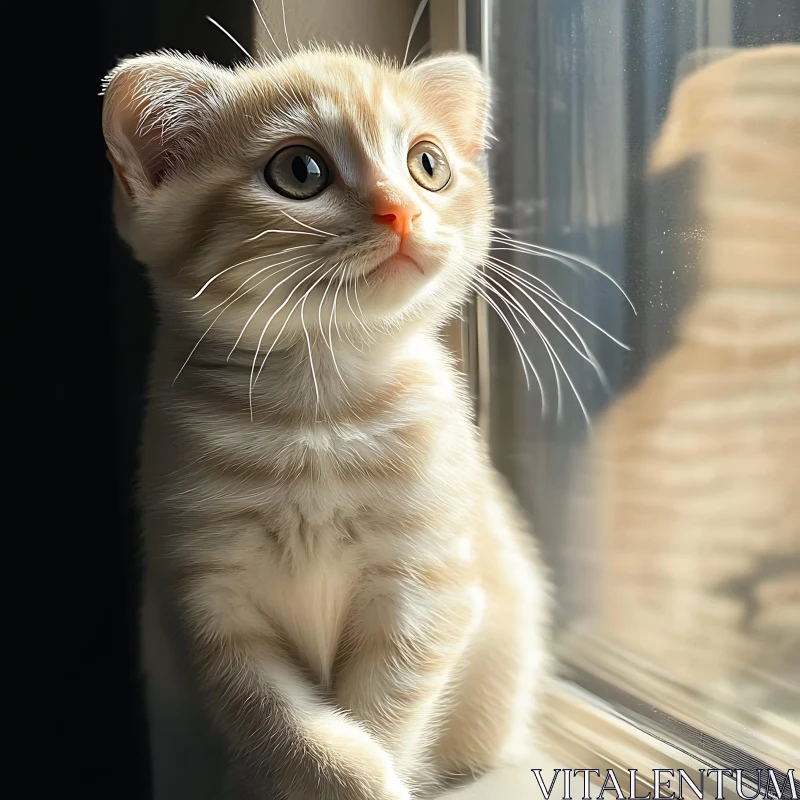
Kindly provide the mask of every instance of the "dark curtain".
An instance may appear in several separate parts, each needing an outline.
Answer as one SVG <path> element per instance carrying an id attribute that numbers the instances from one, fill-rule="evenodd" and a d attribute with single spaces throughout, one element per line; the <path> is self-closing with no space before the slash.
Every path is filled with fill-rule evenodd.
<path id="1" fill-rule="evenodd" d="M 166 46 L 205 55 L 224 64 L 242 58 L 236 47 L 204 18 L 211 14 L 248 48 L 251 37 L 251 0 L 129 0 L 71 3 L 60 0 L 6 0 L 2 3 L 3 55 L 3 230 L 0 254 L 4 326 L 4 492 L 3 517 L 4 661 L 12 667 L 5 688 L 3 763 L 0 794 L 12 800 L 59 798 L 118 800 L 150 797 L 146 727 L 138 662 L 138 522 L 133 498 L 143 386 L 153 312 L 142 271 L 115 236 L 110 209 L 111 174 L 101 134 L 100 80 L 119 57 Z"/>

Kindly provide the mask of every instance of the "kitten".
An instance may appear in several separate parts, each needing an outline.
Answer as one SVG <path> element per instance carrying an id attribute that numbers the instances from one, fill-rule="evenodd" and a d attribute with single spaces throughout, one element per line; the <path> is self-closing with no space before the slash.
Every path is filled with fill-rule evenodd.
<path id="1" fill-rule="evenodd" d="M 754 678 L 754 671 L 797 676 L 800 614 L 800 310 L 800 45 L 747 48 L 698 70 L 677 87 L 650 162 L 655 170 L 666 169 L 691 156 L 699 156 L 698 200 L 708 230 L 699 267 L 703 290 L 680 324 L 675 346 L 609 413 L 597 436 L 594 466 L 604 574 L 599 619 L 602 634 L 651 659 L 681 683 L 716 694 L 741 707 L 787 711 L 784 693 Z"/>
<path id="2" fill-rule="evenodd" d="M 482 159 L 489 120 L 487 83 L 470 57 L 447 54 L 404 69 L 355 53 L 310 49 L 273 62 L 230 70 L 190 57 L 166 52 L 124 60 L 107 78 L 103 123 L 115 180 L 118 229 L 148 269 L 160 315 L 144 434 L 141 485 L 146 570 L 145 632 L 157 797 L 218 797 L 213 765 L 220 741 L 226 747 L 228 791 L 237 796 L 374 800 L 426 797 L 504 764 L 518 763 L 530 745 L 537 695 L 546 670 L 547 585 L 535 548 L 472 423 L 462 382 L 436 333 L 465 299 L 488 247 L 492 202 Z M 207 732 L 195 690 L 214 723 Z"/>

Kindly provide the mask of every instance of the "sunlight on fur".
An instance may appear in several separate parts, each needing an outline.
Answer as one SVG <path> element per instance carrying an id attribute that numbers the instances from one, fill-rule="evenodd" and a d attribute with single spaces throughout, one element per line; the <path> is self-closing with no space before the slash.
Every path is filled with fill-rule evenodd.
<path id="1" fill-rule="evenodd" d="M 103 124 L 115 178 L 118 230 L 148 269 L 160 315 L 144 434 L 140 499 L 144 519 L 145 583 L 144 644 L 151 718 L 157 798 L 273 797 L 337 800 L 396 800 L 431 797 L 504 766 L 527 772 L 540 687 L 547 668 L 548 585 L 531 537 L 473 425 L 464 386 L 437 334 L 475 286 L 509 314 L 522 313 L 479 268 L 489 262 L 492 208 L 483 155 L 489 127 L 488 86 L 473 58 L 444 55 L 405 67 L 350 51 L 312 48 L 230 70 L 168 51 L 123 61 L 107 78 Z M 561 312 L 569 307 L 548 288 L 530 280 L 529 296 Z M 175 761 L 187 764 L 195 785 L 175 785 Z M 511 250 L 522 245 L 498 233 Z"/>

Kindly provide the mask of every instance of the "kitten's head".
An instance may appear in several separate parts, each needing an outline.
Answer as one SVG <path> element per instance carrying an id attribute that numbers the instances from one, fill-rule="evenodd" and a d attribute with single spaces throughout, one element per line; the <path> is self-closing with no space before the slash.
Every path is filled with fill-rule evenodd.
<path id="1" fill-rule="evenodd" d="M 242 341 L 253 344 L 271 318 L 268 343 L 286 322 L 282 342 L 301 333 L 301 313 L 307 329 L 329 329 L 335 305 L 335 322 L 355 330 L 390 329 L 407 319 L 440 324 L 462 301 L 488 246 L 491 198 L 482 158 L 488 123 L 488 85 L 473 58 L 445 55 L 404 69 L 357 54 L 316 49 L 300 52 L 280 61 L 228 70 L 192 57 L 166 52 L 125 60 L 108 76 L 104 109 L 104 133 L 117 178 L 117 222 L 123 236 L 150 270 L 163 314 L 208 323 L 224 310 L 213 330 L 236 336 L 253 314 Z"/>
<path id="2" fill-rule="evenodd" d="M 691 157 L 698 158 L 701 167 L 696 191 L 708 232 L 704 284 L 724 286 L 800 286 L 797 254 L 800 241 L 800 112 L 800 45 L 781 44 L 700 54 L 696 60 L 709 62 L 677 84 L 662 129 L 650 155 L 652 171 L 666 170 Z"/>

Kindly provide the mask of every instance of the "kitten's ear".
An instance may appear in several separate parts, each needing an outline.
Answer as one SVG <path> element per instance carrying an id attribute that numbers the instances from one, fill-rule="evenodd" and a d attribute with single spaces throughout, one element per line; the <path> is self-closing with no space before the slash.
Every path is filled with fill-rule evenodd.
<path id="1" fill-rule="evenodd" d="M 229 72 L 201 59 L 172 53 L 160 53 L 123 60 L 104 80 L 103 132 L 108 148 L 108 157 L 125 192 L 132 198 L 149 192 L 161 182 L 171 169 L 182 163 L 202 138 L 203 131 L 215 114 L 215 109 L 229 79 Z"/>
<path id="2" fill-rule="evenodd" d="M 490 110 L 490 99 L 489 82 L 477 59 L 469 55 L 453 53 L 427 59 L 405 70 L 414 83 L 423 103 L 434 109 L 449 130 L 459 148 L 469 157 L 475 156 L 484 149 L 489 132 Z"/>
<path id="3" fill-rule="evenodd" d="M 704 67 L 686 77 L 675 87 L 662 128 L 651 150 L 648 167 L 651 172 L 657 173 L 670 169 L 682 161 L 700 154 L 704 149 L 718 122 L 718 116 L 715 112 L 719 95 L 725 90 L 726 72 L 715 64 Z"/>

